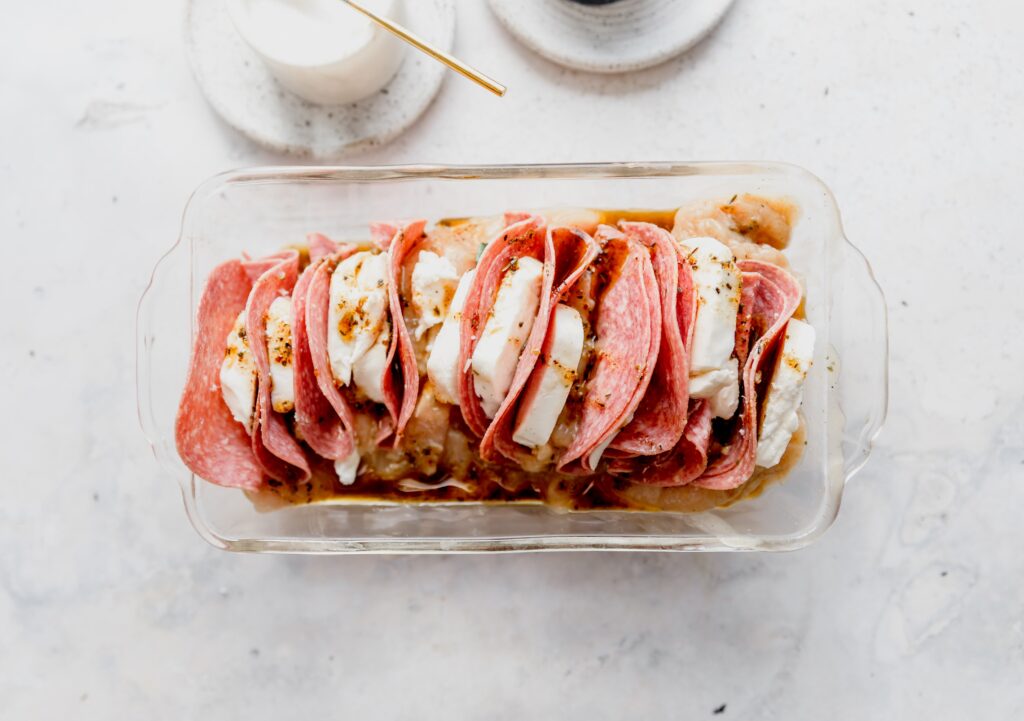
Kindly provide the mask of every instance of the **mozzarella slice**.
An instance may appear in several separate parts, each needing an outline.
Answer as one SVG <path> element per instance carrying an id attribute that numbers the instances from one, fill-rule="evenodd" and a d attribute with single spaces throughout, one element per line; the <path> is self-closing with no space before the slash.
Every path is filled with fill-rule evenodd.
<path id="1" fill-rule="evenodd" d="M 804 380 L 812 364 L 814 349 L 815 331 L 808 323 L 792 318 L 787 325 L 784 341 L 779 350 L 775 368 L 763 403 L 762 419 L 756 452 L 757 466 L 772 467 L 780 461 L 799 423 L 798 410 L 801 404 Z"/>
<path id="2" fill-rule="evenodd" d="M 504 274 L 493 306 L 472 356 L 471 365 L 475 378 L 475 388 L 486 416 L 492 418 L 504 399 L 511 384 L 517 362 L 525 342 L 532 328 L 540 299 L 543 269 L 543 263 L 531 257 L 522 257 Z"/>
<path id="3" fill-rule="evenodd" d="M 361 357 L 356 361 L 353 370 L 353 378 L 355 386 L 361 390 L 371 401 L 378 403 L 384 403 L 383 379 L 385 369 L 387 365 L 387 354 L 390 341 L 390 322 L 386 321 L 373 346 Z"/>
<path id="4" fill-rule="evenodd" d="M 722 386 L 710 399 L 711 412 L 713 417 L 728 419 L 733 417 L 737 411 L 740 395 L 739 381 L 737 374 L 729 383 Z M 735 358 L 732 362 L 736 363 Z"/>
<path id="5" fill-rule="evenodd" d="M 602 456 L 618 433 L 616 432 L 603 442 L 593 449 L 588 458 L 589 469 L 596 470 Z"/>
<path id="6" fill-rule="evenodd" d="M 730 418 L 734 415 L 738 405 L 739 395 L 739 373 L 738 362 L 736 358 L 730 358 L 722 367 L 696 375 L 691 376 L 689 382 L 689 390 L 691 397 L 709 399 L 713 416 L 720 418 Z"/>
<path id="7" fill-rule="evenodd" d="M 388 299 L 388 255 L 365 251 L 354 254 L 337 265 L 332 275 L 329 294 L 328 331 L 328 353 L 333 377 L 341 385 L 348 385 L 351 381 L 353 367 L 373 346 L 387 321 Z"/>
<path id="8" fill-rule="evenodd" d="M 529 406 L 524 405 L 520 407 L 513 435 L 513 441 L 533 449 L 547 443 L 563 409 L 576 376 L 576 371 L 582 355 L 584 340 L 584 326 L 579 312 L 567 305 L 557 304 L 548 332 L 553 335 L 550 351 L 546 355 L 540 368 L 541 376 L 537 393 L 531 400 Z"/>
<path id="9" fill-rule="evenodd" d="M 346 486 L 351 485 L 355 482 L 360 464 L 361 458 L 357 450 L 353 449 L 349 455 L 344 459 L 336 460 L 334 464 L 335 470 L 341 484 Z"/>
<path id="10" fill-rule="evenodd" d="M 238 316 L 226 340 L 226 350 L 219 376 L 222 396 L 233 417 L 245 427 L 247 432 L 251 433 L 254 419 L 257 376 L 256 368 L 246 336 L 245 325 L 245 311 L 243 310 Z"/>
<path id="11" fill-rule="evenodd" d="M 419 340 L 432 327 L 443 322 L 459 281 L 456 269 L 448 259 L 429 251 L 421 251 L 411 277 L 412 295 L 411 302 L 418 319 L 414 336 Z"/>
<path id="12" fill-rule="evenodd" d="M 711 398 L 722 388 L 738 379 L 738 360 L 732 357 L 723 367 L 690 377 L 689 384 L 689 391 L 691 396 L 699 398 Z"/>
<path id="13" fill-rule="evenodd" d="M 731 250 L 718 240 L 708 237 L 696 237 L 682 241 L 692 270 L 698 305 L 691 347 L 690 368 L 690 396 L 710 399 L 713 416 L 727 418 L 735 413 L 739 393 L 737 360 L 732 358 L 735 342 L 736 324 L 741 295 L 741 276 Z"/>
<path id="14" fill-rule="evenodd" d="M 693 270 L 693 278 L 698 298 L 698 310 L 694 329 L 691 356 L 691 373 L 696 374 L 720 368 L 728 361 L 734 350 L 736 322 L 741 292 L 741 278 L 732 253 L 723 243 L 712 238 L 701 237 L 684 240 L 683 244 L 688 250 L 688 258 Z"/>
<path id="15" fill-rule="evenodd" d="M 474 269 L 465 273 L 459 281 L 443 323 L 434 339 L 427 363 L 428 376 L 434 386 L 436 398 L 444 403 L 457 404 L 458 394 L 457 388 L 458 370 L 458 361 L 460 349 L 460 326 L 467 296 L 476 271 Z"/>
<path id="16" fill-rule="evenodd" d="M 267 313 L 266 330 L 271 386 L 271 400 L 273 409 L 281 414 L 294 410 L 294 381 L 292 339 L 293 311 L 291 298 L 287 297 L 278 297 L 270 305 Z"/>

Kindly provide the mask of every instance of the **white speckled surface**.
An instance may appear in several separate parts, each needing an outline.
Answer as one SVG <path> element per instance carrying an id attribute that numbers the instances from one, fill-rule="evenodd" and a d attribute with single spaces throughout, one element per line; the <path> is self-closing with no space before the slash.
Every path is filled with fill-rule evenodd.
<path id="1" fill-rule="evenodd" d="M 891 302 L 894 402 L 875 457 L 849 487 L 838 523 L 816 546 L 790 555 L 544 555 L 503 557 L 317 558 L 228 555 L 205 546 L 187 525 L 175 487 L 159 481 L 135 420 L 132 381 L 133 308 L 153 262 L 173 240 L 185 197 L 204 177 L 228 167 L 278 161 L 228 130 L 206 106 L 187 69 L 181 35 L 183 4 L 98 0 L 93 3 L 21 4 L 7 13 L 8 38 L 0 47 L 0 125 L 7 140 L 0 158 L 0 298 L 6 311 L 0 367 L 6 411 L 0 439 L 0 717 L 5 719 L 212 718 L 780 718 L 1010 719 L 1024 717 L 1024 377 L 1021 372 L 1024 264 L 1017 211 L 1024 168 L 1024 51 L 1021 7 L 1007 2 L 738 2 L 712 37 L 681 59 L 637 75 L 608 78 L 568 72 L 529 54 L 503 33 L 482 2 L 460 0 L 456 51 L 511 86 L 503 101 L 451 76 L 421 122 L 392 145 L 357 158 L 365 162 L 765 158 L 794 161 L 819 173 L 839 197 L 848 233 L 869 255 Z"/>

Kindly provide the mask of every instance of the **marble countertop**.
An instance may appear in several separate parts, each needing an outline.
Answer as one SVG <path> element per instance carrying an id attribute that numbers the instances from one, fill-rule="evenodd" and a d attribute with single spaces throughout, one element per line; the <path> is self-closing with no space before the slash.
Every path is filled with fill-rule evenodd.
<path id="1" fill-rule="evenodd" d="M 0 718 L 79 718 L 645 718 L 1007 719 L 1024 717 L 1024 377 L 1021 373 L 1024 256 L 1017 215 L 1024 168 L 1024 9 L 1008 2 L 740 0 L 715 34 L 683 58 L 633 76 L 601 77 L 563 70 L 529 54 L 506 36 L 481 0 L 460 0 L 456 51 L 511 86 L 501 101 L 452 76 L 419 125 L 387 147 L 356 157 L 359 162 L 504 162 L 648 159 L 779 159 L 801 164 L 821 176 L 838 197 L 848 235 L 867 253 L 888 295 L 893 346 L 891 416 L 869 465 L 850 483 L 835 527 L 810 549 L 782 555 L 549 554 L 494 557 L 297 557 L 232 555 L 208 547 L 188 526 L 176 487 L 162 480 L 136 423 L 133 377 L 133 311 L 154 261 L 173 242 L 186 196 L 206 176 L 236 166 L 283 162 L 237 136 L 209 110 L 189 75 L 181 40 L 181 2 L 21 3 L 6 14 L 9 33 L 0 48 L 0 124 L 6 141 L 0 159 L 0 298 L 4 307 L 1 370 L 7 412 L 0 447 Z"/>

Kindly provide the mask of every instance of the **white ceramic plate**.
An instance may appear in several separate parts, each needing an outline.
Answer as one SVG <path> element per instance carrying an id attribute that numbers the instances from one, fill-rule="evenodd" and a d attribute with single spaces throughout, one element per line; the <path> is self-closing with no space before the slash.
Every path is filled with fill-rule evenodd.
<path id="1" fill-rule="evenodd" d="M 565 66 L 586 71 L 610 73 L 631 71 L 657 65 L 691 48 L 716 26 L 734 0 L 621 0 L 603 5 L 585 5 L 569 0 L 489 0 L 492 10 L 502 23 L 520 42 L 548 59 Z"/>
<path id="2" fill-rule="evenodd" d="M 305 101 L 281 87 L 253 51 L 238 34 L 231 20 L 224 0 L 190 0 L 187 13 L 186 38 L 188 53 L 196 79 L 210 104 L 232 127 L 260 144 L 276 151 L 316 158 L 337 158 L 347 153 L 383 144 L 410 127 L 426 109 L 437 93 L 447 70 L 438 62 L 409 48 L 396 75 L 381 91 L 359 102 L 335 106 L 318 106 Z M 436 46 L 450 52 L 454 35 L 455 10 L 453 0 L 406 0 L 404 24 Z"/>

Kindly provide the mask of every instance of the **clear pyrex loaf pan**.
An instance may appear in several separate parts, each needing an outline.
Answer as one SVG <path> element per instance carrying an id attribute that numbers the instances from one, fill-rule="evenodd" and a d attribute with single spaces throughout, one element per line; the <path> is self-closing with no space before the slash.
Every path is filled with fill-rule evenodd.
<path id="1" fill-rule="evenodd" d="M 467 552 L 618 549 L 685 550 L 772 550 L 800 548 L 818 537 L 835 519 L 845 483 L 864 463 L 885 416 L 887 401 L 887 330 L 884 298 L 863 255 L 844 237 L 837 206 L 828 189 L 816 177 L 798 167 L 769 163 L 665 163 L 516 166 L 300 167 L 261 168 L 220 174 L 199 187 L 186 206 L 179 240 L 158 262 L 138 312 L 138 395 L 140 420 L 164 475 L 180 484 L 188 514 L 197 531 L 212 544 L 231 550 L 322 553 L 373 552 Z M 787 255 L 806 288 L 806 316 L 817 332 L 816 358 L 805 387 L 803 411 L 807 425 L 807 449 L 785 480 L 771 485 L 760 495 L 721 509 L 693 514 L 628 511 L 567 512 L 540 505 L 325 503 L 258 511 L 241 491 L 217 487 L 193 476 L 175 453 L 174 419 L 189 360 L 195 309 L 209 270 L 226 258 L 270 252 L 315 230 L 340 239 L 366 237 L 368 222 L 381 219 L 462 217 L 495 214 L 511 209 L 564 206 L 669 209 L 700 199 L 729 198 L 737 192 L 782 197 L 797 205 L 799 213 Z"/>

